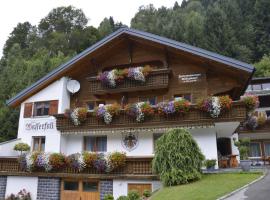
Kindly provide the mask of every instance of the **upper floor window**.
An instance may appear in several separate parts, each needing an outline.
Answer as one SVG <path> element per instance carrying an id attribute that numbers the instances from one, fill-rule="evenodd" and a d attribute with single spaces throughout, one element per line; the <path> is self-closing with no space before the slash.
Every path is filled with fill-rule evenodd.
<path id="1" fill-rule="evenodd" d="M 84 149 L 85 151 L 100 152 L 106 152 L 107 150 L 107 136 L 85 136 L 84 139 Z"/>
<path id="2" fill-rule="evenodd" d="M 157 103 L 157 97 L 156 96 L 153 96 L 149 97 L 139 97 L 139 101 L 144 102 L 149 102 L 150 105 L 156 105 Z"/>
<path id="3" fill-rule="evenodd" d="M 53 115 L 58 113 L 58 100 L 53 100 L 51 101 L 34 102 L 26 103 L 24 105 L 24 118 L 29 118 L 35 116 L 44 116 Z"/>
<path id="4" fill-rule="evenodd" d="M 259 107 L 263 107 L 261 108 L 266 107 L 270 107 L 270 95 L 267 95 L 263 96 L 259 96 L 259 103 L 260 101 Z"/>
<path id="5" fill-rule="evenodd" d="M 33 137 L 32 150 L 35 151 L 45 151 L 45 137 L 41 136 L 43 137 Z"/>
<path id="6" fill-rule="evenodd" d="M 177 94 L 175 95 L 174 96 L 175 101 L 176 100 L 183 99 L 188 100 L 190 103 L 192 100 L 191 94 Z"/>
<path id="7" fill-rule="evenodd" d="M 44 116 L 49 115 L 50 102 L 48 101 L 44 102 L 35 102 L 34 105 L 34 116 Z"/>

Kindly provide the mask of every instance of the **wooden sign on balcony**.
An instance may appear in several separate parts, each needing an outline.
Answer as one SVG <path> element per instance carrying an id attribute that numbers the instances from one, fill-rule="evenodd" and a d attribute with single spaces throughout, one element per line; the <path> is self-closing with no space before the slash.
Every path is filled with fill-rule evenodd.
<path id="1" fill-rule="evenodd" d="M 178 79 L 180 83 L 188 83 L 201 82 L 203 78 L 203 74 L 199 73 L 195 74 L 183 74 L 185 75 L 180 74 L 178 75 Z"/>

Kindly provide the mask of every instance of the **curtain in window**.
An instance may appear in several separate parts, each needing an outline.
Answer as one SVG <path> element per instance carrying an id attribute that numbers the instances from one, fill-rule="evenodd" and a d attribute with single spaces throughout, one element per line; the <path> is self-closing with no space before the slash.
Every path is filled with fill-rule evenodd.
<path id="1" fill-rule="evenodd" d="M 265 156 L 268 156 L 266 157 L 270 156 L 270 143 L 265 143 L 264 146 L 265 152 Z"/>
<path id="2" fill-rule="evenodd" d="M 250 156 L 253 157 L 261 157 L 261 154 L 260 143 L 251 143 L 250 146 Z"/>
<path id="3" fill-rule="evenodd" d="M 106 152 L 107 150 L 107 136 L 87 136 L 89 137 L 85 137 L 85 149 L 86 151 L 101 152 Z"/>
<path id="4" fill-rule="evenodd" d="M 107 150 L 107 137 L 105 136 L 101 136 L 103 137 L 97 137 L 97 151 L 100 152 L 106 152 Z"/>

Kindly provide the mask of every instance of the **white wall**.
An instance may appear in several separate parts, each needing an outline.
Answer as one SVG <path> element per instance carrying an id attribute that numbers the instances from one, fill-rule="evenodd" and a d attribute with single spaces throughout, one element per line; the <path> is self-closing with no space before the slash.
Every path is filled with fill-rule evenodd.
<path id="1" fill-rule="evenodd" d="M 66 89 L 66 83 L 68 79 L 65 77 L 59 79 L 26 100 L 21 104 L 21 109 L 19 123 L 18 134 L 17 138 L 21 138 L 22 142 L 27 142 L 32 148 L 32 136 L 46 136 L 45 147 L 45 151 L 50 152 L 60 152 L 60 132 L 56 128 L 56 119 L 52 116 L 46 116 L 27 118 L 23 118 L 24 112 L 24 107 L 25 103 L 32 102 L 42 101 L 57 100 L 59 101 L 58 106 L 58 113 L 63 113 L 66 108 L 69 108 L 70 104 L 70 99 L 68 91 Z M 35 130 L 27 128 L 29 124 L 34 125 L 38 125 L 51 124 L 50 129 L 46 129 L 40 128 Z"/>
<path id="2" fill-rule="evenodd" d="M 114 199 L 116 199 L 120 196 L 125 195 L 125 197 L 128 193 L 128 183 L 133 183 L 144 184 L 148 184 L 146 183 L 152 184 L 152 192 L 160 188 L 161 186 L 161 185 L 160 181 L 142 180 L 126 180 L 114 179 L 113 182 L 113 193 Z"/>
<path id="3" fill-rule="evenodd" d="M 16 144 L 22 141 L 20 140 L 22 139 L 16 139 L 12 140 L 0 143 L 0 157 L 17 157 L 19 154 L 19 152 L 13 150 L 13 149 L 15 145 Z"/>
<path id="4" fill-rule="evenodd" d="M 8 176 L 7 179 L 6 193 L 5 195 L 6 197 L 12 193 L 15 194 L 17 194 L 20 190 L 25 189 L 28 191 L 26 192 L 30 192 L 32 199 L 35 200 L 37 197 L 37 191 L 38 181 L 38 177 L 31 177 L 13 176 Z"/>

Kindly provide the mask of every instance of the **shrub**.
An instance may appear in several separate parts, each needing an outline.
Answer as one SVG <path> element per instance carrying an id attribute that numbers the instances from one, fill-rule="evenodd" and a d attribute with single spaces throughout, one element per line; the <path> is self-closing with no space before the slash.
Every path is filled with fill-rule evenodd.
<path id="1" fill-rule="evenodd" d="M 49 162 L 53 169 L 57 170 L 60 169 L 64 168 L 66 164 L 65 160 L 66 162 L 66 160 L 64 155 L 60 153 L 52 153 L 49 157 Z"/>
<path id="2" fill-rule="evenodd" d="M 119 200 L 128 200 L 130 199 L 126 196 L 120 196 L 116 199 Z"/>
<path id="3" fill-rule="evenodd" d="M 201 179 L 201 170 L 202 164 L 204 157 L 201 151 L 196 142 L 188 131 L 184 129 L 173 129 L 162 135 L 157 141 L 156 146 L 156 151 L 155 156 L 153 160 L 153 167 L 155 171 L 159 174 L 161 179 L 165 186 L 169 186 L 183 184 L 196 180 Z"/>
<path id="4" fill-rule="evenodd" d="M 110 167 L 112 168 L 112 170 L 117 168 L 125 166 L 126 162 L 126 154 L 124 153 L 118 152 L 114 152 L 110 154 L 109 154 L 108 158 Z"/>
<path id="5" fill-rule="evenodd" d="M 29 151 L 30 150 L 30 146 L 26 143 L 24 143 L 20 142 L 22 143 L 17 143 L 14 147 L 13 149 L 16 151 L 20 151 L 22 155 L 23 150 L 24 151 Z"/>
<path id="6" fill-rule="evenodd" d="M 96 153 L 90 152 L 92 153 L 88 152 L 83 152 L 83 159 L 86 166 L 87 167 L 89 168 L 94 167 L 94 163 L 98 158 L 98 154 Z"/>
<path id="7" fill-rule="evenodd" d="M 114 200 L 114 198 L 112 194 L 107 194 L 104 196 L 104 200 Z"/>
<path id="8" fill-rule="evenodd" d="M 144 190 L 143 195 L 143 196 L 147 198 L 151 196 L 151 192 L 148 190 Z"/>
<path id="9" fill-rule="evenodd" d="M 234 143 L 236 147 L 237 146 L 240 153 L 240 159 L 243 160 L 247 160 L 249 155 L 250 142 L 250 138 L 241 138 L 243 139 L 239 139 L 239 141 L 235 141 Z"/>
<path id="10" fill-rule="evenodd" d="M 128 199 L 131 200 L 140 200 L 140 196 L 138 192 L 139 191 L 133 190 L 129 192 L 128 193 Z"/>
<path id="11" fill-rule="evenodd" d="M 216 164 L 216 159 L 207 159 L 207 161 L 206 159 L 204 163 L 207 169 L 214 167 Z"/>

